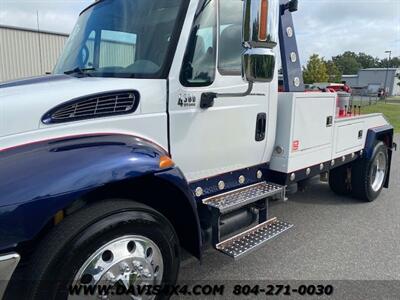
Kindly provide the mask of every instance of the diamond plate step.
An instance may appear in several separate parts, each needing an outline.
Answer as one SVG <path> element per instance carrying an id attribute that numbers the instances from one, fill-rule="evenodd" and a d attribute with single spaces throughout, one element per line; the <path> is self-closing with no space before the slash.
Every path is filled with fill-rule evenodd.
<path id="1" fill-rule="evenodd" d="M 225 193 L 214 196 L 203 200 L 203 204 L 207 205 L 211 207 L 219 210 L 223 214 L 232 211 L 236 209 L 265 198 L 279 194 L 284 194 L 284 188 L 281 186 L 272 183 L 262 182 Z"/>
<path id="2" fill-rule="evenodd" d="M 216 245 L 216 249 L 233 258 L 237 259 L 263 246 L 266 242 L 284 232 L 294 226 L 293 225 L 279 220 L 277 218 L 273 218 L 266 222 L 260 224 L 246 231 L 224 241 Z"/>

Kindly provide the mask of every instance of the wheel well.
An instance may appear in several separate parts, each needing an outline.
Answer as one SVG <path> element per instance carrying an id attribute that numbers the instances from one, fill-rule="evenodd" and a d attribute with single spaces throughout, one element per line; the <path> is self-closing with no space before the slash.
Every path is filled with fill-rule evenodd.
<path id="1" fill-rule="evenodd" d="M 382 141 L 387 147 L 391 148 L 393 143 L 393 138 L 392 134 L 388 133 L 384 133 L 382 134 L 377 136 L 377 140 L 380 141 Z"/>
<path id="2" fill-rule="evenodd" d="M 376 132 L 370 131 L 367 140 L 370 138 L 369 143 L 367 143 L 367 146 L 368 155 L 372 155 L 373 147 L 376 141 L 380 141 L 382 142 L 387 146 L 388 150 L 388 164 L 389 164 L 388 168 L 388 172 L 384 186 L 386 188 L 390 187 L 389 186 L 390 178 L 390 174 L 392 158 L 393 144 L 393 140 L 394 132 L 392 127 L 388 128 L 379 132 Z"/>
<path id="3" fill-rule="evenodd" d="M 171 184 L 159 178 L 149 175 L 137 179 L 127 180 L 109 184 L 90 192 L 81 198 L 77 199 L 62 211 L 64 217 L 67 217 L 90 203 L 96 202 L 112 198 L 129 199 L 147 205 L 156 210 L 167 218 L 174 228 L 179 238 L 181 246 L 195 257 L 200 258 L 200 244 L 199 229 L 194 214 L 193 209 L 186 196 L 177 188 Z M 58 215 L 55 215 L 36 237 L 34 240 L 19 246 L 22 248 L 28 248 L 32 249 L 46 234 L 52 227 L 57 226 L 60 221 L 56 221 Z"/>

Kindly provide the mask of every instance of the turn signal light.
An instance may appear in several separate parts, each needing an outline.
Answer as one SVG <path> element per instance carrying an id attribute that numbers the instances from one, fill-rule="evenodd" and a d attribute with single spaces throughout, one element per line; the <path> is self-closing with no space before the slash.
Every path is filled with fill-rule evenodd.
<path id="1" fill-rule="evenodd" d="M 269 8 L 268 4 L 268 0 L 261 0 L 261 7 L 260 14 L 259 27 L 260 25 L 259 32 L 259 40 L 262 41 L 267 41 L 268 13 Z"/>
<path id="2" fill-rule="evenodd" d="M 174 165 L 174 163 L 170 157 L 166 156 L 162 156 L 161 158 L 160 156 L 160 160 L 159 165 L 160 169 L 164 169 L 166 168 L 173 167 Z"/>

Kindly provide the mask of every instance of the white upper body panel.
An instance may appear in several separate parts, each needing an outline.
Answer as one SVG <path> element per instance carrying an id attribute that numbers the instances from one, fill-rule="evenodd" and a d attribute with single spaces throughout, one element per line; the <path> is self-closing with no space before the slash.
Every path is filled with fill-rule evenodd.
<path id="1" fill-rule="evenodd" d="M 336 111 L 336 93 L 279 93 L 277 136 L 275 147 L 276 151 L 273 152 L 270 166 L 272 170 L 284 173 L 289 173 L 304 169 L 325 162 L 337 159 L 364 149 L 367 136 L 368 129 L 383 126 L 389 124 L 382 114 L 361 115 L 344 118 L 335 117 Z M 328 117 L 332 117 L 331 123 L 328 123 Z"/>
<path id="2" fill-rule="evenodd" d="M 40 82 L 29 84 L 17 83 L 8 87 L 0 87 L 0 149 L 5 149 L 27 143 L 66 136 L 96 133 L 121 133 L 144 137 L 160 145 L 164 148 L 168 149 L 167 130 L 166 99 L 166 80 L 133 79 L 99 78 L 78 78 L 66 76 L 58 80 L 51 81 L 45 78 Z M 137 90 L 140 95 L 140 102 L 136 111 L 131 114 L 114 116 L 49 125 L 43 124 L 41 120 L 44 114 L 56 106 L 74 99 L 99 93 L 119 90 Z"/>
<path id="3" fill-rule="evenodd" d="M 220 45 L 229 48 L 227 43 L 221 42 L 225 29 L 232 28 L 232 33 L 241 35 L 241 25 L 234 20 L 241 20 L 243 12 L 231 16 L 228 9 L 229 22 L 222 24 L 220 10 L 222 6 L 222 1 L 207 2 L 202 11 L 209 9 L 209 4 L 214 2 L 216 26 L 210 24 L 214 18 L 209 18 L 204 27 L 211 27 L 213 35 L 204 34 L 203 43 L 215 38 L 215 43 L 206 47 L 203 55 L 215 54 L 215 75 L 211 83 L 202 86 L 184 84 L 180 77 L 183 63 L 199 1 L 190 1 L 168 78 L 162 79 L 98 78 L 94 77 L 52 76 L 0 85 L 0 151 L 28 143 L 69 136 L 104 133 L 126 134 L 145 138 L 168 150 L 176 164 L 190 182 L 253 166 L 270 162 L 273 170 L 287 173 L 363 149 L 367 129 L 388 124 L 382 115 L 364 116 L 347 120 L 333 120 L 332 126 L 326 126 L 326 118 L 336 114 L 336 94 L 290 93 L 280 94 L 278 110 L 278 75 L 276 63 L 274 80 L 270 83 L 256 83 L 251 94 L 245 97 L 232 97 L 216 98 L 213 106 L 206 109 L 200 108 L 200 100 L 203 93 L 242 93 L 248 88 L 239 73 L 233 74 L 224 73 L 220 68 Z M 136 90 L 140 95 L 140 101 L 135 113 L 54 124 L 44 124 L 41 119 L 49 111 L 59 105 L 78 98 L 105 92 L 113 92 L 121 90 Z M 265 114 L 265 139 L 255 140 L 259 114 Z M 242 7 L 242 0 L 232 0 L 228 5 Z M 190 106 L 179 103 L 182 98 L 190 98 Z M 361 130 L 365 131 L 362 139 L 353 136 Z M 274 153 L 275 145 L 283 148 L 283 153 Z M 240 53 L 233 56 L 233 62 L 241 57 Z M 291 147 L 298 143 L 296 151 Z M 242 44 L 238 41 L 232 48 Z"/>

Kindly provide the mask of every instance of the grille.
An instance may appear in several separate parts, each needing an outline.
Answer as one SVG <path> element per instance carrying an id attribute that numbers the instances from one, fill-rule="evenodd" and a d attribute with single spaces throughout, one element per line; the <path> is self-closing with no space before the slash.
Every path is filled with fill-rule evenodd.
<path id="1" fill-rule="evenodd" d="M 54 123 L 71 121 L 76 120 L 88 119 L 130 113 L 136 110 L 138 97 L 135 92 L 122 92 L 120 93 L 106 94 L 98 95 L 80 99 L 71 103 L 59 107 L 52 111 L 44 121 L 46 123 Z"/>

